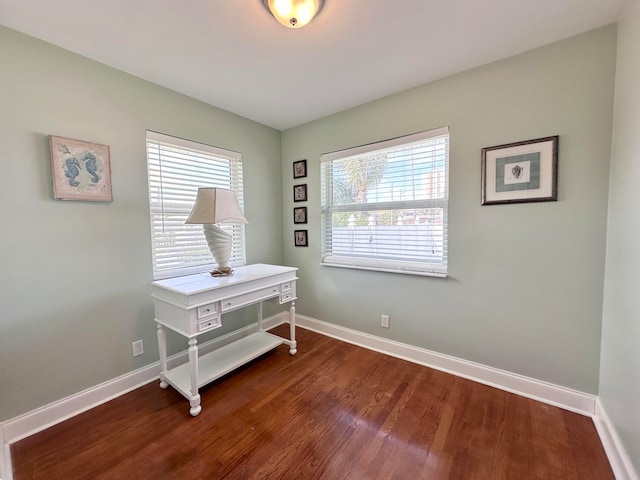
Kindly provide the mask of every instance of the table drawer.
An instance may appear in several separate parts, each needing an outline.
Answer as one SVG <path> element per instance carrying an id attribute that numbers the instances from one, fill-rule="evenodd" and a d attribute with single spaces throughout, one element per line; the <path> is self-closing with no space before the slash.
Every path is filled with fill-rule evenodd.
<path id="1" fill-rule="evenodd" d="M 279 295 L 279 286 L 276 285 L 271 287 L 265 288 L 248 293 L 236 296 L 222 301 L 221 311 L 224 312 L 230 310 L 268 298 Z"/>
<path id="2" fill-rule="evenodd" d="M 215 314 L 205 319 L 200 320 L 198 324 L 198 332 L 202 332 L 216 328 L 222 325 L 219 315 Z"/>
<path id="3" fill-rule="evenodd" d="M 292 287 L 292 283 L 293 282 L 290 281 L 280 284 L 280 291 L 284 293 L 284 292 L 288 292 L 291 291 Z"/>
<path id="4" fill-rule="evenodd" d="M 201 319 L 217 313 L 219 310 L 218 302 L 214 302 L 212 303 L 200 306 L 197 309 L 197 315 L 198 319 Z"/>

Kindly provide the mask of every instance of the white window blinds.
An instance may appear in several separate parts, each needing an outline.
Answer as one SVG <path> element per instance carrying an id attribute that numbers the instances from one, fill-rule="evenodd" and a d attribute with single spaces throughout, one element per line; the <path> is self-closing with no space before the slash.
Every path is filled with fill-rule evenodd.
<path id="1" fill-rule="evenodd" d="M 243 210 L 243 186 L 241 154 L 231 151 L 154 132 L 148 130 L 146 135 L 153 264 L 153 277 L 157 279 L 206 271 L 215 268 L 215 262 L 206 243 L 201 225 L 188 225 L 184 223 L 192 209 L 199 187 L 214 187 L 227 188 L 235 191 L 240 206 Z M 245 264 L 245 225 L 220 225 L 233 235 L 232 256 L 230 262 L 231 267 Z"/>
<path id="2" fill-rule="evenodd" d="M 433 130 L 322 155 L 321 160 L 322 221 L 323 265 L 428 275 L 444 276 L 447 272 L 447 223 L 449 135 L 448 126 Z"/>

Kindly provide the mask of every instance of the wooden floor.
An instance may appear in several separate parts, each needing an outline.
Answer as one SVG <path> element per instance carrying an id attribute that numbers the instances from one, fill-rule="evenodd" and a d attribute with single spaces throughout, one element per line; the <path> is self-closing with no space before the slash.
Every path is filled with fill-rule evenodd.
<path id="1" fill-rule="evenodd" d="M 155 382 L 12 445 L 14 480 L 39 479 L 154 479 L 188 480 L 203 479 L 316 479 L 489 480 L 548 479 L 605 480 L 614 478 L 591 419 L 444 373 L 360 348 L 303 329 L 298 329 L 299 353 L 291 358 L 286 345 L 202 390 L 202 414 L 190 418 L 188 402 L 173 389 L 161 390 Z M 281 333 L 286 331 L 283 325 L 275 330 Z"/>

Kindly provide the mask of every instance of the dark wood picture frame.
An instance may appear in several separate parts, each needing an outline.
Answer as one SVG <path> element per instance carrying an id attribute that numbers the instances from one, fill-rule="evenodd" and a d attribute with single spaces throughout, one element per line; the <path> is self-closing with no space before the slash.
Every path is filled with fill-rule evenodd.
<path id="1" fill-rule="evenodd" d="M 294 245 L 297 247 L 307 247 L 308 245 L 308 231 L 306 230 L 295 230 L 294 233 Z"/>
<path id="2" fill-rule="evenodd" d="M 301 160 L 293 162 L 293 178 L 295 179 L 299 178 L 303 178 L 307 176 L 307 163 L 306 158 L 305 160 Z"/>
<path id="3" fill-rule="evenodd" d="M 488 205 L 533 202 L 557 201 L 558 152 L 559 136 L 552 136 L 496 146 L 482 148 L 481 177 L 481 205 Z"/>
<path id="4" fill-rule="evenodd" d="M 293 207 L 293 212 L 294 224 L 306 224 L 307 222 L 307 207 L 295 207 L 294 209 Z"/>
<path id="5" fill-rule="evenodd" d="M 301 184 L 299 185 L 294 185 L 293 188 L 293 194 L 294 202 L 302 202 L 307 201 L 307 185 L 305 184 Z"/>

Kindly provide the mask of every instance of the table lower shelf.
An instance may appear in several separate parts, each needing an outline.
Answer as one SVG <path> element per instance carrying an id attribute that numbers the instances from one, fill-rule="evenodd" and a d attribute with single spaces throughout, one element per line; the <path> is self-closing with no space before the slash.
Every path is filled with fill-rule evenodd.
<path id="1" fill-rule="evenodd" d="M 245 364 L 284 343 L 285 339 L 266 332 L 257 332 L 203 355 L 198 358 L 198 388 L 199 388 Z M 190 363 L 185 363 L 168 371 L 165 377 L 166 381 L 188 398 L 191 394 Z"/>

